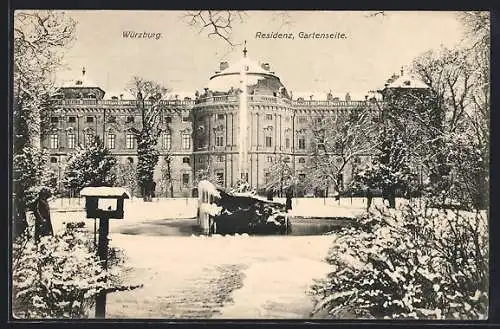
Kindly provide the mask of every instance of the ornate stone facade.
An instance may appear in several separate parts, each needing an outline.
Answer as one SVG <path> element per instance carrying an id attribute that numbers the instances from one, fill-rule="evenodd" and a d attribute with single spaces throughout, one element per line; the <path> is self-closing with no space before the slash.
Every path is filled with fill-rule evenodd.
<path id="1" fill-rule="evenodd" d="M 230 65 L 226 62 L 221 63 L 220 69 L 210 80 L 202 94 L 196 92 L 196 97 L 161 101 L 160 126 L 163 131 L 159 139 L 160 162 L 155 173 L 155 182 L 161 180 L 166 155 L 170 155 L 170 165 L 174 196 L 191 196 L 197 171 L 206 168 L 222 180 L 224 188 L 233 186 L 241 175 L 246 176 L 250 185 L 258 189 L 264 185 L 269 167 L 281 156 L 297 174 L 307 175 L 307 158 L 311 151 L 311 126 L 317 120 L 343 112 L 370 106 L 370 100 L 352 100 L 348 93 L 343 101 L 329 94 L 324 100 L 317 100 L 300 98 L 293 99 L 292 92 L 287 90 L 267 63 L 259 65 L 248 58 L 245 54 L 241 61 Z M 43 135 L 42 143 L 50 152 L 52 165 L 61 178 L 68 154 L 78 145 L 85 144 L 89 134 L 98 135 L 117 157 L 121 163 L 137 163 L 136 143 L 129 129 L 133 127 L 140 128 L 141 114 L 136 100 L 126 100 L 121 98 L 103 99 L 104 91 L 88 80 L 83 79 L 62 87 L 52 109 L 44 113 L 49 116 L 52 129 Z M 247 129 L 245 135 L 247 148 L 245 172 L 241 173 L 238 164 L 240 153 L 238 140 L 241 128 Z M 246 127 L 240 126 L 242 80 L 247 84 L 247 111 L 248 115 Z M 347 166 L 345 176 L 346 183 L 352 177 Z M 157 182 L 157 194 L 163 194 L 159 190 Z"/>

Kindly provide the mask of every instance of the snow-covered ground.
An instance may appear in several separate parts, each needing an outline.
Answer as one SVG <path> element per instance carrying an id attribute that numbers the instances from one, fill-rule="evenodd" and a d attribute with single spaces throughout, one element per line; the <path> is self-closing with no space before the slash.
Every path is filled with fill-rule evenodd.
<path id="1" fill-rule="evenodd" d="M 256 237 L 241 236 L 209 237 L 198 236 L 188 237 L 169 237 L 111 234 L 111 245 L 123 248 L 127 256 L 127 264 L 130 268 L 126 276 L 127 282 L 133 284 L 142 283 L 145 287 L 133 291 L 110 294 L 107 300 L 107 317 L 112 318 L 295 318 L 307 318 L 312 309 L 312 301 L 307 293 L 313 279 L 325 277 L 329 267 L 324 260 L 334 238 L 330 236 L 304 236 L 286 237 L 278 236 Z"/>
<path id="2" fill-rule="evenodd" d="M 126 257 L 126 269 L 123 274 L 126 282 L 132 284 L 144 284 L 143 288 L 131 291 L 109 294 L 107 300 L 107 317 L 114 318 L 307 318 L 312 309 L 312 301 L 307 292 L 314 279 L 324 278 L 329 267 L 324 260 L 333 241 L 333 236 L 310 235 L 306 236 L 263 236 L 259 237 L 239 236 L 185 236 L 195 222 L 197 199 L 163 199 L 148 203 L 135 199 L 125 201 L 125 219 L 110 219 L 110 245 L 122 248 Z M 68 200 L 53 200 L 51 204 L 52 220 L 55 231 L 62 229 L 65 222 L 85 220 L 87 229 L 94 231 L 94 219 L 85 219 L 84 201 L 71 200 L 72 208 Z M 316 209 L 322 205 L 330 211 L 336 206 L 333 200 L 313 199 L 295 200 L 297 209 Z"/>

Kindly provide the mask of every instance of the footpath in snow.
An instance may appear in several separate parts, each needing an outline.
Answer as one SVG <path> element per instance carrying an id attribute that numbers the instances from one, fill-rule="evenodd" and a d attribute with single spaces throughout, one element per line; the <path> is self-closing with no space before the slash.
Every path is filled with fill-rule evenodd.
<path id="1" fill-rule="evenodd" d="M 307 292 L 314 279 L 324 278 L 329 268 L 324 259 L 334 239 L 332 236 L 305 236 L 283 237 L 277 236 L 255 237 L 236 236 L 194 237 L 170 237 L 111 234 L 111 245 L 123 248 L 127 256 L 127 281 L 133 284 L 142 283 L 144 287 L 135 291 L 114 293 L 108 296 L 107 315 L 111 318 L 252 318 L 260 319 L 283 318 L 307 319 L 312 309 L 312 301 Z"/>

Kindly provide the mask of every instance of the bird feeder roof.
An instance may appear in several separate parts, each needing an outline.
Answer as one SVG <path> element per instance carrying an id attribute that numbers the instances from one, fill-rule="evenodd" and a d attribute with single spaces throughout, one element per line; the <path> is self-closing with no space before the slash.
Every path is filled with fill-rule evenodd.
<path id="1" fill-rule="evenodd" d="M 121 198 L 128 199 L 131 197 L 129 192 L 125 188 L 119 187 L 84 187 L 80 192 L 80 196 L 91 197 L 98 197 L 117 198 Z"/>

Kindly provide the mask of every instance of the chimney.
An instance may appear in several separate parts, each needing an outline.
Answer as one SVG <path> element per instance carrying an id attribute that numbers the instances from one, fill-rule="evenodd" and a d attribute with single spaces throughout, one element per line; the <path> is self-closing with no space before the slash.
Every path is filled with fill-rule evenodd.
<path id="1" fill-rule="evenodd" d="M 351 99 L 351 97 L 349 93 L 350 92 L 346 93 L 345 97 L 345 101 L 350 101 Z"/>
<path id="2" fill-rule="evenodd" d="M 123 94 L 120 94 L 120 100 L 123 100 Z"/>
<path id="3" fill-rule="evenodd" d="M 261 66 L 264 70 L 269 71 L 270 69 L 270 64 L 268 63 L 263 63 Z"/>
<path id="4" fill-rule="evenodd" d="M 220 62 L 220 71 L 222 71 L 228 68 L 229 66 L 228 62 Z"/>
<path id="5" fill-rule="evenodd" d="M 332 101 L 333 99 L 333 95 L 331 90 L 330 90 L 327 95 L 327 101 Z"/>

